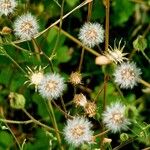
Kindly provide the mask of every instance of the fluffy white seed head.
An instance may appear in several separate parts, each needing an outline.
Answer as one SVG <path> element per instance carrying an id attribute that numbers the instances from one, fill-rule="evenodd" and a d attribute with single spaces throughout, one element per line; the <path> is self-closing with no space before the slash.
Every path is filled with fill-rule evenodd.
<path id="1" fill-rule="evenodd" d="M 124 57 L 128 54 L 127 53 L 123 53 L 123 50 L 125 46 L 125 43 L 121 48 L 121 41 L 120 39 L 118 46 L 116 46 L 116 40 L 114 43 L 114 47 L 113 49 L 110 45 L 108 50 L 105 54 L 105 57 L 106 55 L 109 59 L 117 64 L 117 63 L 121 63 L 125 60 L 128 60 L 128 58 Z"/>
<path id="2" fill-rule="evenodd" d="M 125 63 L 123 63 L 116 67 L 118 68 L 115 69 L 114 76 L 114 80 L 116 84 L 117 84 L 122 88 L 126 89 L 130 88 L 131 89 L 135 86 L 136 86 L 141 74 L 141 69 L 137 68 L 135 64 L 136 63 L 123 62 Z"/>
<path id="3" fill-rule="evenodd" d="M 0 0 L 0 15 L 4 15 L 3 14 L 7 15 L 13 12 L 17 4 L 18 3 L 14 0 Z"/>
<path id="4" fill-rule="evenodd" d="M 102 115 L 103 117 L 103 122 L 106 126 L 108 129 L 112 131 L 112 133 L 120 132 L 122 130 L 127 130 L 127 127 L 130 123 L 128 119 L 126 118 L 125 113 L 125 107 L 126 109 L 125 105 L 120 104 L 122 103 L 117 102 L 115 103 L 113 103 L 109 106 L 108 106 Z"/>
<path id="5" fill-rule="evenodd" d="M 85 45 L 90 47 L 94 47 L 95 45 L 99 45 L 98 44 L 103 42 L 104 40 L 104 30 L 102 26 L 98 23 L 93 23 L 87 22 L 89 23 L 85 23 L 81 28 L 79 32 L 79 38 L 82 42 Z"/>
<path id="6" fill-rule="evenodd" d="M 14 29 L 16 36 L 18 36 L 20 39 L 25 40 L 31 40 L 31 39 L 34 35 L 38 33 L 39 26 L 38 25 L 37 21 L 35 17 L 29 13 L 23 15 L 19 17 L 18 17 L 14 24 Z"/>
<path id="7" fill-rule="evenodd" d="M 67 121 L 67 125 L 65 127 L 63 131 L 64 132 L 65 140 L 70 144 L 76 147 L 77 146 L 78 146 L 86 142 L 90 143 L 92 139 L 93 133 L 93 131 L 91 131 L 92 124 L 85 118 L 83 117 L 74 117 L 74 119 L 73 120 L 69 120 Z"/>
<path id="8" fill-rule="evenodd" d="M 62 95 L 65 88 L 64 79 L 65 78 L 62 78 L 59 74 L 51 73 L 53 74 L 48 74 L 44 75 L 44 76 L 41 81 L 39 85 L 38 84 L 38 89 L 41 96 L 48 99 L 56 99 Z"/>

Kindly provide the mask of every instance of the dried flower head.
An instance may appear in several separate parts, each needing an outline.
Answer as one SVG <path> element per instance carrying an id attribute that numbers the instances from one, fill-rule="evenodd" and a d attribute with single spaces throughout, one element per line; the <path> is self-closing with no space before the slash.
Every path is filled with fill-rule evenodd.
<path id="1" fill-rule="evenodd" d="M 35 17 L 29 13 L 23 15 L 19 17 L 18 17 L 14 24 L 14 29 L 16 36 L 17 36 L 21 39 L 26 40 L 31 40 L 34 35 L 38 33 L 39 26 L 38 25 L 37 21 Z"/>
<path id="2" fill-rule="evenodd" d="M 79 32 L 79 38 L 82 42 L 85 45 L 90 47 L 94 47 L 95 45 L 99 45 L 98 44 L 103 42 L 104 40 L 104 30 L 102 26 L 98 23 L 93 23 L 87 22 L 89 23 L 85 23 L 81 28 Z"/>
<path id="3" fill-rule="evenodd" d="M 97 108 L 95 103 L 93 102 L 87 102 L 84 108 L 85 113 L 90 117 L 92 117 L 96 115 L 96 110 Z"/>
<path id="4" fill-rule="evenodd" d="M 103 140 L 103 144 L 107 144 L 106 143 L 110 144 L 112 141 L 112 139 L 108 138 L 104 138 Z"/>
<path id="5" fill-rule="evenodd" d="M 71 84 L 76 85 L 81 84 L 82 76 L 79 72 L 72 72 L 70 76 L 69 80 Z"/>
<path id="6" fill-rule="evenodd" d="M 76 106 L 83 106 L 83 107 L 87 104 L 87 100 L 85 96 L 81 93 L 79 94 L 75 94 L 74 99 L 73 97 L 73 102 L 74 102 Z"/>
<path id="7" fill-rule="evenodd" d="M 4 14 L 7 15 L 13 12 L 15 8 L 17 5 L 16 1 L 14 0 L 0 0 L 0 15 Z"/>
<path id="8" fill-rule="evenodd" d="M 86 142 L 91 142 L 93 133 L 91 130 L 92 125 L 86 118 L 80 117 L 74 117 L 74 119 L 72 120 L 67 120 L 67 124 L 64 129 L 63 131 L 64 133 L 65 139 L 68 143 L 73 145 L 74 146 L 78 146 Z"/>
<path id="9" fill-rule="evenodd" d="M 125 60 L 129 60 L 127 59 L 129 58 L 123 57 L 127 55 L 127 53 L 123 53 L 123 50 L 125 46 L 125 42 L 124 44 L 121 48 L 121 40 L 120 40 L 117 48 L 116 44 L 116 40 L 114 43 L 114 47 L 113 49 L 110 45 L 108 50 L 105 54 L 105 57 L 106 55 L 109 59 L 117 64 L 117 63 L 121 63 Z"/>
<path id="10" fill-rule="evenodd" d="M 95 64 L 100 65 L 106 65 L 112 63 L 112 61 L 107 57 L 103 55 L 99 55 L 101 56 L 96 57 L 95 62 Z"/>
<path id="11" fill-rule="evenodd" d="M 27 65 L 27 69 L 28 75 L 25 76 L 29 79 L 29 80 L 24 83 L 29 83 L 27 82 L 31 83 L 28 85 L 35 85 L 36 91 L 37 89 L 37 88 L 44 76 L 44 72 L 45 66 L 43 69 L 41 66 L 37 67 L 37 66 L 33 68 L 33 70 L 29 67 Z"/>
<path id="12" fill-rule="evenodd" d="M 141 69 L 137 68 L 135 64 L 136 63 L 131 62 L 133 63 L 125 62 L 127 63 L 123 63 L 116 67 L 118 68 L 115 69 L 114 76 L 115 79 L 114 80 L 116 83 L 117 84 L 122 88 L 126 89 L 130 88 L 131 89 L 136 85 L 137 85 L 138 80 L 141 74 Z"/>
<path id="13" fill-rule="evenodd" d="M 65 88 L 64 79 L 65 78 L 62 78 L 59 74 L 51 73 L 53 74 L 48 74 L 44 75 L 44 76 L 41 81 L 39 85 L 38 84 L 38 89 L 41 96 L 48 99 L 56 99 L 62 95 Z"/>
<path id="14" fill-rule="evenodd" d="M 110 129 L 113 133 L 120 132 L 122 130 L 126 130 L 128 125 L 130 124 L 129 120 L 126 118 L 125 113 L 125 109 L 126 109 L 125 105 L 120 104 L 122 103 L 117 102 L 116 103 L 112 103 L 110 106 L 106 107 L 106 109 L 102 115 L 103 117 L 103 122 L 109 130 Z"/>
<path id="15" fill-rule="evenodd" d="M 1 32 L 3 35 L 10 34 L 12 31 L 12 29 L 6 26 L 4 27 L 3 28 Z"/>

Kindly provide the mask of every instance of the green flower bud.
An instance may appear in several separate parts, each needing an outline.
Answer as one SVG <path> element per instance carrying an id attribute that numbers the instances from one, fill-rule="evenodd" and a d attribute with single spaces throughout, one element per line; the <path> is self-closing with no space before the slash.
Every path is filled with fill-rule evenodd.
<path id="1" fill-rule="evenodd" d="M 120 136 L 121 143 L 122 142 L 124 142 L 128 140 L 129 138 L 128 134 L 124 133 L 123 132 Z"/>
<path id="2" fill-rule="evenodd" d="M 23 95 L 21 94 L 16 93 L 12 92 L 11 92 L 9 96 L 10 100 L 10 106 L 15 109 L 21 109 L 25 107 L 25 99 Z"/>
<path id="3" fill-rule="evenodd" d="M 136 40 L 133 41 L 133 45 L 134 49 L 135 49 L 139 51 L 144 51 L 146 49 L 147 45 L 147 41 L 143 36 L 139 35 Z"/>

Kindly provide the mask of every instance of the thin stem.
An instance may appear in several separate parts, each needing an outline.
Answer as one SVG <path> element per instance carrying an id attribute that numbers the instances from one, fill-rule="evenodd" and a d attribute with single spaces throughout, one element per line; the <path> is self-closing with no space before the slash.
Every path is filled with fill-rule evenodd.
<path id="1" fill-rule="evenodd" d="M 105 9 L 106 7 L 105 11 L 106 9 L 106 14 L 105 27 L 105 52 L 108 51 L 109 41 L 109 18 L 110 4 L 110 0 L 105 0 L 106 4 L 105 2 Z"/>
<path id="2" fill-rule="evenodd" d="M 136 139 L 130 139 L 127 141 L 122 143 L 118 146 L 112 149 L 114 150 L 118 150 L 125 146 L 126 145 L 134 141 Z"/>
<path id="3" fill-rule="evenodd" d="M 0 118 L 0 122 L 3 122 L 13 124 L 26 124 L 33 123 L 33 120 L 29 120 L 23 121 L 12 120 L 4 119 Z"/>
<path id="4" fill-rule="evenodd" d="M 32 40 L 32 42 L 36 55 L 38 61 L 41 61 L 40 54 L 41 50 L 36 41 L 33 37 Z"/>
<path id="5" fill-rule="evenodd" d="M 19 68 L 25 75 L 26 73 L 18 63 L 7 53 L 5 53 L 5 57 L 6 56 Z"/>
<path id="6" fill-rule="evenodd" d="M 93 2 L 91 1 L 88 5 L 88 11 L 87 20 L 89 23 L 91 16 L 92 12 L 92 8 Z"/>
<path id="7" fill-rule="evenodd" d="M 64 150 L 63 146 L 61 145 L 61 141 L 60 134 L 58 132 L 58 128 L 55 116 L 53 108 L 51 102 L 51 100 L 48 100 L 48 105 L 52 115 L 53 121 L 54 124 L 53 124 L 55 131 L 58 142 L 61 150 Z"/>
<path id="8" fill-rule="evenodd" d="M 21 146 L 18 140 L 15 135 L 11 129 L 7 124 L 6 122 L 5 125 L 10 132 L 13 137 L 15 140 L 20 150 L 22 150 L 21 147 Z"/>
<path id="9" fill-rule="evenodd" d="M 65 31 L 63 30 L 61 30 L 62 35 L 63 34 L 74 42 L 80 46 L 84 47 L 85 49 L 86 50 L 96 56 L 100 56 L 100 54 L 94 50 L 86 46 L 81 42 L 77 39 Z M 53 27 L 58 30 L 59 28 L 56 26 Z"/>
<path id="10" fill-rule="evenodd" d="M 61 109 L 55 102 L 55 101 L 52 100 L 52 102 L 59 111 L 65 116 L 70 119 L 73 119 L 73 117 L 68 114 Z"/>
<path id="11" fill-rule="evenodd" d="M 103 102 L 103 112 L 106 108 L 106 95 L 107 91 L 106 93 L 107 88 L 107 84 L 108 78 L 106 74 L 104 77 L 104 89 Z"/>
<path id="12" fill-rule="evenodd" d="M 54 56 L 55 55 L 51 55 L 51 57 L 48 57 L 45 53 L 40 47 L 35 39 L 33 39 L 34 43 L 38 49 L 39 53 L 43 55 L 48 61 L 51 68 L 51 71 L 54 72 L 53 63 L 52 65 L 52 60 Z"/>
<path id="13" fill-rule="evenodd" d="M 27 50 L 17 45 L 16 44 L 11 42 L 10 44 L 16 48 L 22 51 L 28 53 L 32 53 Z"/>
<path id="14" fill-rule="evenodd" d="M 150 58 L 146 55 L 144 51 L 141 51 L 143 55 L 150 64 Z"/>
<path id="15" fill-rule="evenodd" d="M 144 85 L 150 88 L 150 83 L 147 82 L 142 79 L 138 79 L 138 83 L 139 82 Z"/>
<path id="16" fill-rule="evenodd" d="M 103 132 L 96 135 L 94 135 L 94 139 L 95 138 L 99 137 L 109 132 L 111 130 L 107 129 L 109 130 L 103 131 Z"/>
<path id="17" fill-rule="evenodd" d="M 44 124 L 37 120 L 32 116 L 24 109 L 22 109 L 25 114 L 32 120 L 33 120 L 34 123 L 46 129 L 52 131 L 56 131 L 54 129 Z M 59 131 L 58 130 L 58 132 L 59 132 Z"/>
<path id="18" fill-rule="evenodd" d="M 98 92 L 93 101 L 96 101 L 101 93 L 104 89 L 104 86 L 100 88 Z"/>
<path id="19" fill-rule="evenodd" d="M 69 16 L 71 14 L 75 11 L 79 9 L 92 1 L 93 0 L 86 0 L 79 5 L 73 9 L 65 15 L 62 17 L 62 20 Z M 57 20 L 57 21 L 52 24 L 44 30 L 40 32 L 36 35 L 35 36 L 34 38 L 36 38 L 43 34 L 51 28 L 56 25 L 60 22 L 60 19 Z M 12 42 L 14 43 L 19 43 L 27 41 L 25 40 L 18 40 L 16 41 Z"/>
<path id="20" fill-rule="evenodd" d="M 83 46 L 80 59 L 79 68 L 78 70 L 80 74 L 82 66 L 83 62 L 84 54 L 85 50 Z"/>
<path id="21" fill-rule="evenodd" d="M 59 42 L 60 36 L 62 25 L 62 20 L 64 7 L 64 0 L 62 0 L 61 8 L 60 17 L 59 28 L 57 37 L 55 45 L 53 51 L 52 49 L 52 54 L 50 55 L 54 55 L 58 46 Z"/>
<path id="22" fill-rule="evenodd" d="M 130 61 L 136 52 L 136 49 L 133 49 L 130 54 L 128 58 Z"/>
<path id="23" fill-rule="evenodd" d="M 60 98 L 62 106 L 65 112 L 66 114 L 67 112 L 66 108 L 63 97 L 61 96 Z"/>

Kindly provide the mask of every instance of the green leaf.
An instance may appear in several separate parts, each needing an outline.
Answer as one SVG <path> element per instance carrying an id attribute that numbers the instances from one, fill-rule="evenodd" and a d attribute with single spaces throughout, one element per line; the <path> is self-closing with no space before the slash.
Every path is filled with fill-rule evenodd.
<path id="1" fill-rule="evenodd" d="M 67 62 L 71 59 L 71 55 L 69 53 L 69 48 L 67 46 L 63 46 L 59 48 L 58 47 L 56 59 L 58 62 L 59 63 L 63 63 Z"/>
<path id="2" fill-rule="evenodd" d="M 129 17 L 133 14 L 135 5 L 134 3 L 128 0 L 113 0 L 112 4 L 113 8 L 112 6 L 112 11 L 111 20 L 115 27 L 116 26 L 121 25 L 127 21 L 128 21 Z"/>
<path id="3" fill-rule="evenodd" d="M 11 136 L 12 135 L 5 131 L 0 131 L 0 149 L 4 150 L 5 148 L 5 150 L 10 148 L 13 144 L 13 137 Z"/>

